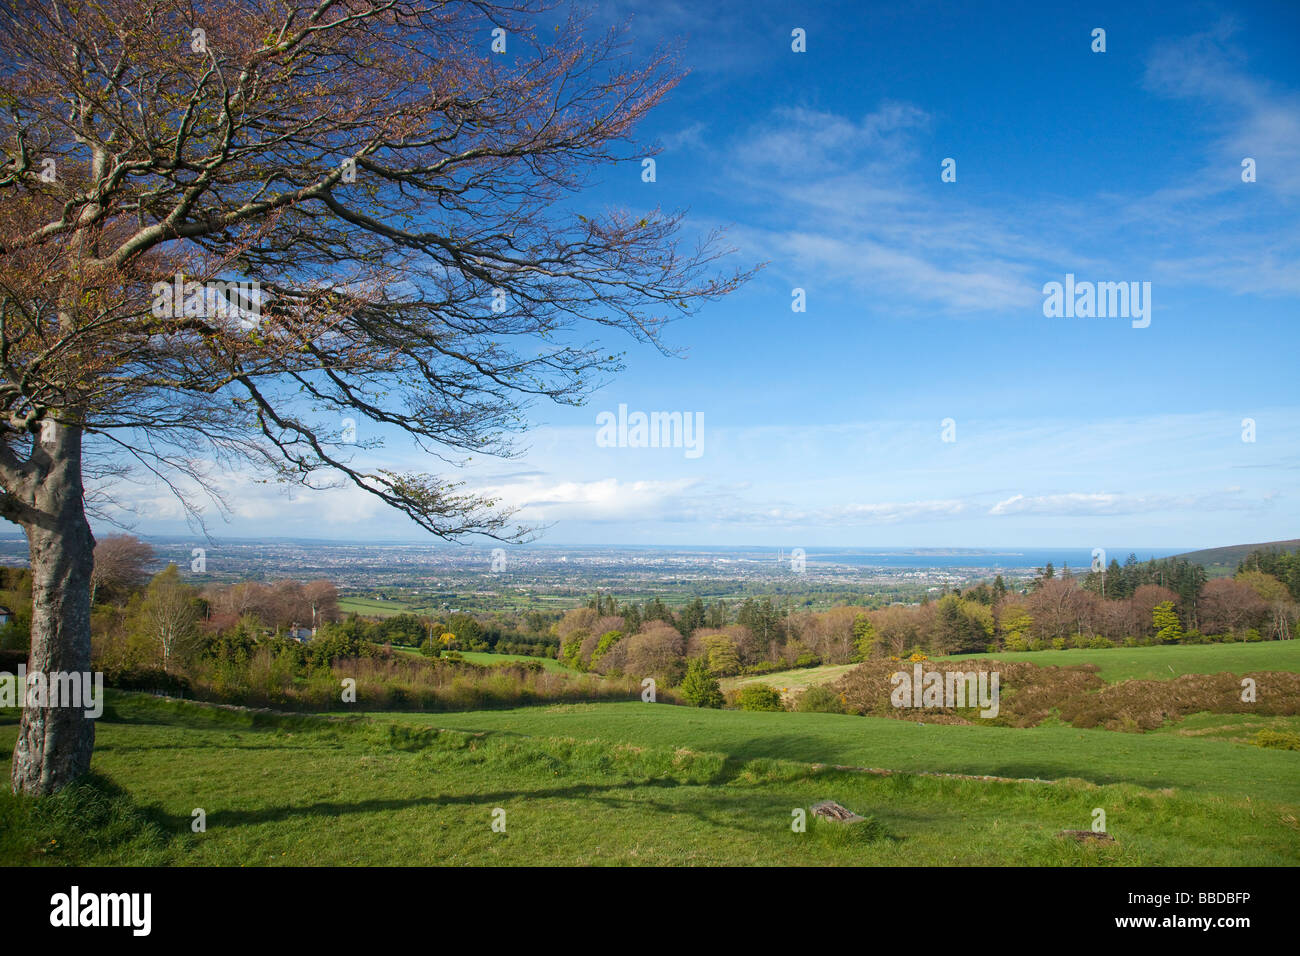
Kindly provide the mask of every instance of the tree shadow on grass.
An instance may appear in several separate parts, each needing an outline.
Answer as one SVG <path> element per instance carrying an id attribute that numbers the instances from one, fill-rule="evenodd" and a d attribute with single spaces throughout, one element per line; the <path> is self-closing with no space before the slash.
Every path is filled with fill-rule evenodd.
<path id="1" fill-rule="evenodd" d="M 476 806 L 526 798 L 532 800 L 559 799 L 590 799 L 602 793 L 647 788 L 657 788 L 701 785 L 683 783 L 674 779 L 655 778 L 629 781 L 603 785 L 583 784 L 540 790 L 519 791 L 515 790 L 486 791 L 467 794 L 448 794 L 403 798 L 376 798 L 343 802 L 325 801 L 298 806 L 283 806 L 244 810 L 210 810 L 207 815 L 208 826 L 240 826 L 282 822 L 304 817 L 335 819 L 354 814 L 378 814 L 398 812 L 413 808 L 455 806 Z M 168 830 L 189 829 L 191 817 L 171 813 L 155 804 L 141 808 L 151 819 Z"/>

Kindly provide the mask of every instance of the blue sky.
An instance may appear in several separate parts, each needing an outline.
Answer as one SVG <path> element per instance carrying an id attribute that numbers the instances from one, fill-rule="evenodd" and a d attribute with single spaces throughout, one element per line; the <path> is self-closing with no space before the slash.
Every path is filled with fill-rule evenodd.
<path id="1" fill-rule="evenodd" d="M 474 462 L 460 477 L 520 508 L 521 519 L 550 524 L 547 542 L 804 546 L 1102 546 L 1199 547 L 1300 536 L 1300 390 L 1297 386 L 1300 298 L 1300 4 L 1208 4 L 943 4 L 704 4 L 656 1 L 602 7 L 598 20 L 630 14 L 635 49 L 678 38 L 689 74 L 641 132 L 661 145 L 655 183 L 642 183 L 639 162 L 607 169 L 574 205 L 689 208 L 688 233 L 726 224 L 740 264 L 767 263 L 751 284 L 666 333 L 684 358 L 609 339 L 627 352 L 628 370 L 580 408 L 537 407 L 517 460 Z M 414 526 L 357 491 L 288 494 L 229 475 L 230 519 L 211 518 L 215 535 L 416 538 Z M 1079 280 L 1151 282 L 1151 325 L 1134 329 L 1126 318 L 1045 318 L 1042 287 L 1072 272 Z M 595 416 L 624 404 L 632 411 L 678 411 L 703 415 L 703 451 L 598 446 Z M 182 514 L 161 489 L 135 489 L 138 531 L 182 530 Z M 379 461 L 433 470 L 399 439 L 391 437 Z M 940 182 L 941 161 L 956 159 L 957 182 Z M 791 52 L 793 28 L 806 30 L 807 53 Z M 1242 183 L 1242 158 L 1255 159 L 1258 181 Z M 1093 28 L 1106 29 L 1106 53 L 1091 52 Z M 806 290 L 807 312 L 791 312 L 793 288 Z M 1255 421 L 1255 442 L 1242 441 L 1245 418 Z"/>

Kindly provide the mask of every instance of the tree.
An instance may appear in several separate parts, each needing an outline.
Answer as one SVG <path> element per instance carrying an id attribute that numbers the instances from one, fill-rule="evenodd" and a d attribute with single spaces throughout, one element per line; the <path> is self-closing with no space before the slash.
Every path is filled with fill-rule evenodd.
<path id="1" fill-rule="evenodd" d="M 130 534 L 107 536 L 95 544 L 93 551 L 93 564 L 91 576 L 91 604 L 99 597 L 121 598 L 142 586 L 148 577 L 147 568 L 155 559 L 154 548 Z"/>
<path id="2" fill-rule="evenodd" d="M 590 659 L 591 667 L 601 673 L 605 673 L 608 668 L 603 668 L 599 666 L 601 662 L 609 652 L 625 635 L 621 630 L 612 629 L 602 633 L 594 649 Z"/>
<path id="3" fill-rule="evenodd" d="M 1156 639 L 1163 643 L 1175 643 L 1181 640 L 1184 635 L 1182 624 L 1174 608 L 1174 601 L 1165 601 L 1158 604 L 1153 608 L 1152 615 L 1153 625 L 1156 631 Z"/>
<path id="4" fill-rule="evenodd" d="M 727 634 L 720 633 L 703 636 L 703 643 L 705 650 L 704 658 L 709 673 L 718 676 L 731 676 L 740 673 L 741 666 L 737 648 L 733 640 Z"/>
<path id="5" fill-rule="evenodd" d="M 677 626 L 683 637 L 690 637 L 696 630 L 706 626 L 706 612 L 702 600 L 697 597 L 681 611 Z"/>
<path id="6" fill-rule="evenodd" d="M 323 578 L 306 583 L 303 589 L 305 598 L 311 610 L 311 621 L 313 630 L 326 623 L 337 621 L 340 615 L 337 587 L 330 581 Z"/>
<path id="7" fill-rule="evenodd" d="M 364 463 L 380 429 L 409 435 L 420 448 L 453 467 L 467 454 L 510 455 L 532 400 L 579 404 L 622 360 L 586 330 L 614 329 L 661 349 L 664 323 L 738 287 L 747 273 L 716 274 L 719 234 L 679 249 L 682 212 L 591 211 L 575 196 L 594 167 L 648 155 L 631 141 L 634 128 L 680 79 L 666 54 L 629 65 L 614 32 L 594 40 L 574 17 L 538 41 L 529 21 L 533 2 L 253 0 L 221 5 L 37 0 L 0 6 L 0 94 L 6 113 L 0 168 L 0 366 L 0 515 L 26 530 L 34 579 L 31 668 L 88 671 L 92 537 L 85 485 L 136 467 L 168 484 L 197 519 L 204 496 L 223 508 L 216 467 L 243 463 L 278 481 L 309 487 L 351 482 L 443 539 L 479 532 L 508 541 L 528 537 L 504 508 L 443 475 L 399 472 Z M 79 709 L 26 708 L 14 753 L 12 780 L 17 791 L 49 794 L 89 769 L 94 727 Z M 513 49 L 508 58 L 489 52 L 491 30 L 505 30 Z"/>
<path id="8" fill-rule="evenodd" d="M 626 656 L 622 669 L 625 674 L 639 679 L 649 676 L 672 683 L 682 675 L 682 658 L 684 650 L 684 640 L 674 626 L 661 622 L 655 622 L 647 625 L 644 631 L 620 641 L 615 647 L 624 649 Z"/>
<path id="9" fill-rule="evenodd" d="M 171 562 L 165 570 L 154 576 L 147 587 L 141 607 L 141 614 L 150 635 L 157 643 L 164 671 L 169 671 L 175 656 L 190 646 L 197 636 L 197 624 L 196 591 L 181 580 L 177 566 Z"/>
<path id="10" fill-rule="evenodd" d="M 724 700 L 718 679 L 711 673 L 703 660 L 698 658 L 691 661 L 688 666 L 680 688 L 680 692 L 684 700 L 692 706 L 718 709 L 723 706 Z"/>
<path id="11" fill-rule="evenodd" d="M 1028 636 L 1034 624 L 1033 619 L 1025 605 L 1017 601 L 1008 601 L 999 607 L 997 624 L 1002 636 L 1004 646 L 1007 650 L 1020 651 L 1028 649 Z"/>
<path id="12" fill-rule="evenodd" d="M 1203 632 L 1209 634 L 1224 634 L 1240 632 L 1263 623 L 1268 614 L 1269 606 L 1257 590 L 1239 577 L 1238 579 L 1222 578 L 1208 582 L 1202 592 L 1200 603 L 1201 623 Z"/>
<path id="13" fill-rule="evenodd" d="M 866 613 L 858 613 L 855 617 L 852 627 L 855 650 L 854 661 L 865 661 L 870 658 L 878 640 L 874 626 Z"/>

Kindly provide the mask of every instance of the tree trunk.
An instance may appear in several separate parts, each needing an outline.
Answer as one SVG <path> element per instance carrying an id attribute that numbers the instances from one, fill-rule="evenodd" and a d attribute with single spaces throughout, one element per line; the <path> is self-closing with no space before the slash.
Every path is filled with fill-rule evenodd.
<path id="1" fill-rule="evenodd" d="M 93 564 L 94 539 L 85 515 L 81 474 L 81 429 L 75 426 L 56 425 L 40 447 L 46 458 L 40 479 L 27 488 L 23 524 L 28 539 L 33 592 L 33 612 L 28 673 L 87 673 L 90 669 L 90 581 Z M 25 707 L 13 756 L 12 785 L 15 792 L 37 795 L 52 794 L 89 770 L 94 740 L 94 723 L 84 714 L 88 706 L 69 707 L 67 701 L 45 700 L 45 707 Z"/>

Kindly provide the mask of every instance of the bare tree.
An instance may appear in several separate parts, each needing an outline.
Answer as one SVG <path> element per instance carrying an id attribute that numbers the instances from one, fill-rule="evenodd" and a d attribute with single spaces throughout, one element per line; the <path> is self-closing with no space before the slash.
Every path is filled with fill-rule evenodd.
<path id="1" fill-rule="evenodd" d="M 403 431 L 447 468 L 470 454 L 510 455 L 527 406 L 538 398 L 577 404 L 622 361 L 590 334 L 612 328 L 660 348 L 663 323 L 737 287 L 746 274 L 716 274 L 717 235 L 681 249 L 679 212 L 599 210 L 583 203 L 579 190 L 595 167 L 649 155 L 632 141 L 633 128 L 679 80 L 669 56 L 630 65 L 617 31 L 594 38 L 578 18 L 533 32 L 534 4 L 424 0 L 104 0 L 95 4 L 34 0 L 0 6 L 0 94 L 6 129 L 0 158 L 0 515 L 25 528 L 34 580 L 31 668 L 78 671 L 89 668 L 89 591 L 94 541 L 85 515 L 85 461 L 105 459 L 169 483 L 196 515 L 202 491 L 221 506 L 217 466 L 252 463 L 276 480 L 310 486 L 350 481 L 444 539 L 478 532 L 509 540 L 527 535 L 500 506 L 442 475 L 392 471 L 357 460 L 380 426 Z M 27 708 L 14 751 L 12 786 L 21 792 L 50 793 L 89 769 L 94 727 L 78 710 Z M 493 30 L 502 30 L 510 52 L 492 53 Z"/>
<path id="2" fill-rule="evenodd" d="M 95 544 L 93 554 L 93 567 L 91 575 L 91 603 L 103 592 L 112 597 L 120 597 L 142 586 L 148 577 L 147 567 L 155 560 L 154 548 L 133 535 L 123 535 L 107 536 Z"/>
<path id="3" fill-rule="evenodd" d="M 338 620 L 340 616 L 337 588 L 330 580 L 320 579 L 308 582 L 304 587 L 304 593 L 311 610 L 311 619 L 313 632 L 322 624 Z"/>

